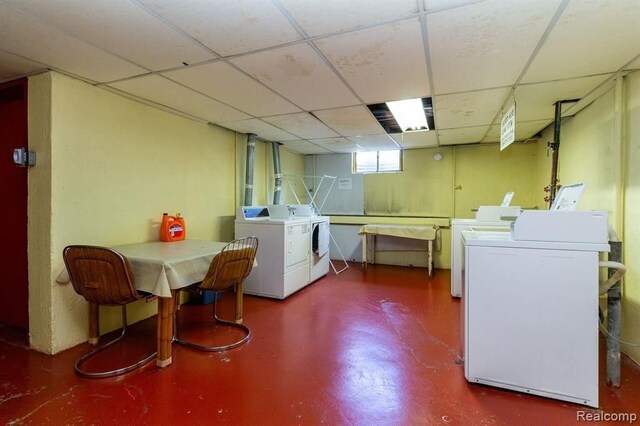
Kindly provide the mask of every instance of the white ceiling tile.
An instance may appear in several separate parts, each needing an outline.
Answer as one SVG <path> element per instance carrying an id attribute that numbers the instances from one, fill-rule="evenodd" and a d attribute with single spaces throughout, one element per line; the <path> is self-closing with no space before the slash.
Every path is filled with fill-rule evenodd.
<path id="1" fill-rule="evenodd" d="M 284 115 L 269 117 L 263 117 L 262 119 L 267 122 L 290 133 L 305 139 L 313 138 L 334 137 L 339 135 L 309 113 L 298 113 L 296 114 Z"/>
<path id="2" fill-rule="evenodd" d="M 553 118 L 555 113 L 555 103 L 561 100 L 580 99 L 608 78 L 608 74 L 601 76 L 588 77 L 544 83 L 521 85 L 517 87 L 515 91 L 516 105 L 516 119 L 519 120 L 529 121 L 547 119 Z"/>
<path id="3" fill-rule="evenodd" d="M 340 80 L 313 49 L 305 43 L 262 52 L 232 59 L 231 62 L 292 102 L 306 110 L 332 108 L 359 104 L 360 102 Z"/>
<path id="4" fill-rule="evenodd" d="M 167 77 L 243 111 L 255 116 L 259 116 L 291 113 L 301 111 L 297 107 L 246 75 L 224 62 L 218 62 L 190 67 L 170 72 L 162 73 Z"/>
<path id="5" fill-rule="evenodd" d="M 329 138 L 327 139 L 314 139 L 310 141 L 316 145 L 317 145 L 327 149 L 332 152 L 344 152 L 342 153 L 351 152 L 362 151 L 362 148 L 355 143 L 351 141 L 346 138 Z"/>
<path id="6" fill-rule="evenodd" d="M 491 124 L 501 107 L 509 93 L 510 88 L 502 88 L 448 95 L 436 96 L 434 99 L 434 107 L 436 124 L 437 128 L 442 129 L 461 127 L 467 127 Z"/>
<path id="7" fill-rule="evenodd" d="M 59 31 L 24 13 L 0 3 L 0 49 L 33 61 L 46 64 L 50 67 L 94 81 L 101 82 L 109 81 L 134 75 L 144 73 L 144 69 L 128 62 Z"/>
<path id="8" fill-rule="evenodd" d="M 613 1 L 591 0 L 570 1 L 522 80 L 525 82 L 534 82 L 591 75 L 601 73 L 611 73 L 617 71 L 640 53 L 640 3 L 636 0 L 619 0 Z"/>
<path id="9" fill-rule="evenodd" d="M 199 0 L 182 1 L 168 0 L 141 0 L 139 1 L 220 55 L 227 56 L 251 51 L 302 39 L 297 32 L 282 13 L 268 0 L 211 0 L 207 1 Z"/>
<path id="10" fill-rule="evenodd" d="M 299 154 L 327 154 L 332 152 L 322 147 L 309 142 L 304 140 L 297 140 L 295 141 L 291 141 L 283 142 L 285 149 L 286 149 Z"/>
<path id="11" fill-rule="evenodd" d="M 12 78 L 16 76 L 24 75 L 45 69 L 47 68 L 41 64 L 25 59 L 7 52 L 0 50 L 0 80 Z"/>
<path id="12" fill-rule="evenodd" d="M 484 137 L 489 127 L 490 126 L 477 126 L 473 127 L 452 129 L 438 130 L 438 137 L 441 145 L 450 145 L 474 143 L 480 142 Z"/>
<path id="13" fill-rule="evenodd" d="M 371 135 L 348 137 L 348 139 L 356 144 L 365 150 L 391 150 L 400 149 L 399 144 L 394 141 L 389 135 L 385 134 L 381 134 L 377 135 Z"/>
<path id="14" fill-rule="evenodd" d="M 409 132 L 389 135 L 404 149 L 411 148 L 433 147 L 437 147 L 438 145 L 437 133 L 434 131 L 419 131 L 415 132 Z"/>
<path id="15" fill-rule="evenodd" d="M 430 91 L 419 19 L 413 19 L 318 40 L 315 43 L 322 52 L 365 103 L 373 103 L 428 96 Z"/>
<path id="16" fill-rule="evenodd" d="M 515 126 L 516 132 L 515 141 L 522 141 L 530 139 L 550 124 L 549 118 L 544 120 L 524 121 L 517 121 Z M 498 123 L 491 126 L 488 133 L 482 141 L 484 143 L 495 143 L 500 142 L 500 124 Z"/>
<path id="17" fill-rule="evenodd" d="M 434 93 L 439 94 L 513 85 L 521 72 L 559 5 L 560 0 L 535 1 L 516 1 L 488 0 L 483 2 L 427 15 L 427 29 L 433 75 Z"/>
<path id="18" fill-rule="evenodd" d="M 533 121 L 516 122 L 516 140 L 520 141 L 524 141 L 533 138 L 540 132 L 553 122 L 549 120 L 536 120 Z"/>
<path id="19" fill-rule="evenodd" d="M 329 33 L 360 28 L 366 26 L 379 24 L 414 14 L 418 12 L 416 0 L 351 0 L 347 1 L 341 0 L 280 0 L 290 14 L 309 37 Z"/>
<path id="20" fill-rule="evenodd" d="M 256 134 L 259 138 L 269 141 L 281 142 L 286 141 L 298 140 L 299 138 L 273 126 L 259 119 L 254 118 L 231 122 L 222 122 L 218 124 L 221 126 L 244 134 L 252 133 Z"/>
<path id="21" fill-rule="evenodd" d="M 349 107 L 316 111 L 312 112 L 315 116 L 342 136 L 351 136 L 373 134 L 379 134 L 384 131 L 378 122 L 366 106 L 355 106 Z"/>
<path id="22" fill-rule="evenodd" d="M 139 6 L 128 0 L 93 1 L 79 0 L 65 0 L 64 5 L 55 1 L 40 1 L 6 0 L 4 1 L 33 15 L 73 36 L 113 53 L 117 54 L 139 65 L 155 70 L 181 66 L 183 62 L 190 63 L 204 61 L 216 56 L 197 43 L 164 23 Z"/>
<path id="23" fill-rule="evenodd" d="M 186 113 L 213 123 L 238 120 L 248 118 L 249 116 L 208 97 L 185 88 L 163 77 L 155 75 L 150 75 L 144 77 L 113 83 L 108 86 L 128 93 Z"/>

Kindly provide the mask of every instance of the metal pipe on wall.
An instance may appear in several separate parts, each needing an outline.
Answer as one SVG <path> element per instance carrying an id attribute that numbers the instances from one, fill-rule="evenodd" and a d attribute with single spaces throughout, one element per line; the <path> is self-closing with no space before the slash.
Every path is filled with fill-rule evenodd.
<path id="1" fill-rule="evenodd" d="M 559 156 L 560 138 L 561 119 L 562 101 L 557 101 L 555 104 L 554 137 L 553 142 L 549 144 L 552 150 L 552 158 L 551 181 L 549 188 L 549 204 L 552 205 L 556 195 L 558 160 Z"/>
<path id="2" fill-rule="evenodd" d="M 614 226 L 619 237 L 623 242 L 625 239 L 624 227 L 625 215 L 625 188 L 627 176 L 627 147 L 624 134 L 624 84 L 624 77 L 620 76 L 615 79 L 614 104 L 614 145 L 615 143 L 614 161 L 618 164 L 614 164 L 616 176 L 616 212 Z"/>
<path id="3" fill-rule="evenodd" d="M 273 199 L 273 204 L 277 205 L 280 204 L 281 199 L 282 187 L 282 182 L 281 163 L 279 151 L 279 143 L 275 142 L 271 142 L 272 148 L 273 159 L 274 169 L 275 183 Z"/>
<path id="4" fill-rule="evenodd" d="M 562 100 L 555 103 L 554 135 L 554 142 L 548 142 L 548 147 L 552 149 L 552 159 L 551 182 L 549 186 L 549 205 L 552 205 L 556 196 L 558 181 L 557 177 L 558 171 L 559 150 L 560 144 L 560 132 L 562 116 L 562 105 L 566 103 L 575 103 L 579 101 L 579 99 L 573 99 L 569 100 Z"/>
<path id="5" fill-rule="evenodd" d="M 245 186 L 244 205 L 248 206 L 252 205 L 253 193 L 253 180 L 254 170 L 255 148 L 257 135 L 249 132 L 247 143 L 246 171 Z"/>
<path id="6" fill-rule="evenodd" d="M 607 384 L 619 387 L 621 376 L 621 346 L 620 342 L 621 306 L 621 281 L 619 281 L 607 290 L 607 337 L 606 342 L 607 350 L 606 354 Z M 622 242 L 618 241 L 609 241 L 611 251 L 608 256 L 610 261 L 621 262 L 623 258 L 622 249 Z M 608 274 L 610 278 L 616 271 L 610 269 Z"/>
<path id="7" fill-rule="evenodd" d="M 623 76 L 618 76 L 615 81 L 614 102 L 614 129 L 615 159 L 618 164 L 614 165 L 616 173 L 616 201 L 615 230 L 624 242 L 624 220 L 626 171 L 626 154 L 623 130 L 624 116 L 623 111 L 624 107 Z M 621 333 L 621 280 L 607 290 L 607 351 L 606 355 L 607 377 L 607 384 L 619 387 L 621 378 L 621 361 L 620 357 L 621 345 L 619 340 Z M 611 251 L 608 257 L 610 261 L 624 262 L 622 242 L 616 240 L 610 241 Z M 610 270 L 609 277 L 615 272 Z"/>

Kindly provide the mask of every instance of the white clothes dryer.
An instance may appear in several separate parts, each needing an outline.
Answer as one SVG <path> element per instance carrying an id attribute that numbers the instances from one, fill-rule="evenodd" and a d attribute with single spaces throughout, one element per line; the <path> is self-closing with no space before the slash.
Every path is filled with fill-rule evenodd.
<path id="1" fill-rule="evenodd" d="M 328 216 L 312 216 L 309 217 L 311 233 L 310 246 L 309 281 L 313 282 L 325 275 L 329 272 L 330 260 L 329 250 L 330 242 L 330 221 Z"/>

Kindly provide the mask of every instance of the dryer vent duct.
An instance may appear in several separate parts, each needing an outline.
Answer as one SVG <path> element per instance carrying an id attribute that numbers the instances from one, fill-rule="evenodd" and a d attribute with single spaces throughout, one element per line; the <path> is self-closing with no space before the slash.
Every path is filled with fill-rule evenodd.
<path id="1" fill-rule="evenodd" d="M 273 161 L 274 167 L 275 184 L 274 191 L 273 200 L 273 204 L 279 205 L 281 201 L 282 185 L 282 180 L 281 163 L 279 151 L 279 143 L 275 142 L 271 142 L 272 146 Z"/>
<path id="2" fill-rule="evenodd" d="M 251 206 L 253 197 L 253 182 L 254 168 L 255 148 L 257 135 L 249 132 L 247 143 L 246 170 L 245 186 L 244 205 L 247 206 Z"/>

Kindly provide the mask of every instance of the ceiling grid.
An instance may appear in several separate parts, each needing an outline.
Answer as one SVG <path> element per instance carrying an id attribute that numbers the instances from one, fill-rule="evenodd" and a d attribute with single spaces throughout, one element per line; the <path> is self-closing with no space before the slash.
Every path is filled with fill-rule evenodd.
<path id="1" fill-rule="evenodd" d="M 0 0 L 0 82 L 52 69 L 125 96 L 201 122 L 209 122 L 242 133 L 256 133 L 262 140 L 282 142 L 286 149 L 303 154 L 313 154 L 497 142 L 502 109 L 515 97 L 517 104 L 516 140 L 529 141 L 553 121 L 554 102 L 565 99 L 584 99 L 563 110 L 564 115 L 575 114 L 607 90 L 615 77 L 640 69 L 640 3 L 636 0 L 517 0 L 304 0 L 209 0 L 205 2 L 176 2 L 172 0 L 65 0 L 65 8 L 54 2 Z M 388 135 L 376 120 L 366 104 L 431 96 L 436 131 Z"/>

